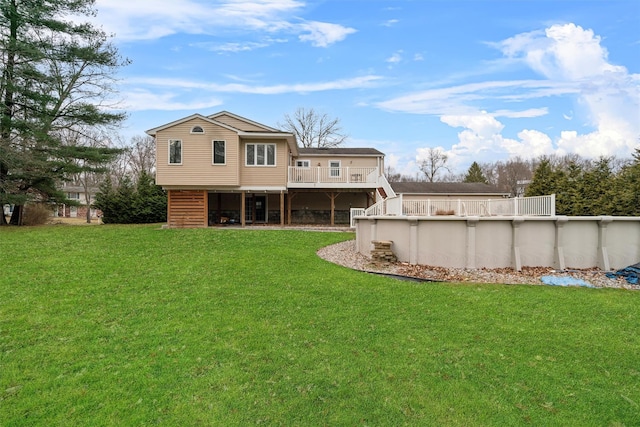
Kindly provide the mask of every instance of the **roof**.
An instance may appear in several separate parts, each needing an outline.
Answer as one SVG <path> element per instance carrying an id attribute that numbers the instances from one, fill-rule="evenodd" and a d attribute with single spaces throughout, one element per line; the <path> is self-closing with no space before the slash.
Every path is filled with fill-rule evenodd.
<path id="1" fill-rule="evenodd" d="M 480 195 L 484 194 L 489 195 L 507 195 L 509 194 L 499 190 L 495 187 L 487 184 L 479 183 L 443 182 L 392 182 L 390 184 L 395 193 L 410 194 L 455 194 Z"/>
<path id="2" fill-rule="evenodd" d="M 278 139 L 282 138 L 286 140 L 293 154 L 296 155 L 298 150 L 296 138 L 293 133 L 278 130 L 258 123 L 225 111 L 206 117 L 200 114 L 196 113 L 163 125 L 154 128 L 146 131 L 148 135 L 155 137 L 158 132 L 163 130 L 189 121 L 195 119 L 199 119 L 227 129 L 236 133 L 241 137 L 249 138 Z M 244 131 L 215 119 L 223 116 L 228 116 L 254 125 L 264 130 L 259 131 Z"/>
<path id="3" fill-rule="evenodd" d="M 384 157 L 383 153 L 373 148 L 344 148 L 340 147 L 324 148 L 304 148 L 300 147 L 299 152 L 300 156 L 305 156 L 334 155 L 347 156 L 351 155 L 356 156 L 380 156 Z"/>
<path id="4" fill-rule="evenodd" d="M 262 128 L 264 132 L 269 132 L 286 133 L 285 131 L 279 130 L 265 125 L 246 118 L 230 112 L 224 110 L 217 113 L 208 116 L 209 119 L 215 120 L 219 118 L 224 116 L 228 116 L 236 119 L 253 125 Z M 250 132 L 252 131 L 247 131 Z"/>

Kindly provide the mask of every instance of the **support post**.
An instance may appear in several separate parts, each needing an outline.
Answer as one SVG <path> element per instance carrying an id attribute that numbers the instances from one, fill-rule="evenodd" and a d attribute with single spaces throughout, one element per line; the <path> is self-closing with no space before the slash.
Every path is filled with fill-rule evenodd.
<path id="1" fill-rule="evenodd" d="M 280 191 L 280 225 L 284 227 L 285 219 L 285 203 L 284 199 L 285 199 L 284 191 Z"/>
<path id="2" fill-rule="evenodd" d="M 246 226 L 245 209 L 246 211 L 246 201 L 245 199 L 246 195 L 245 191 L 241 191 L 241 206 L 240 210 L 241 226 L 244 227 Z"/>
<path id="3" fill-rule="evenodd" d="M 599 263 L 598 267 L 605 271 L 609 271 L 611 269 L 609 259 L 607 245 L 607 225 L 612 222 L 613 218 L 609 216 L 602 216 L 598 224 L 598 263 Z"/>
<path id="4" fill-rule="evenodd" d="M 517 217 L 512 220 L 512 264 L 517 271 L 522 271 L 522 265 L 520 253 L 520 238 L 519 227 L 524 221 L 524 217 Z"/>
<path id="5" fill-rule="evenodd" d="M 476 269 L 476 227 L 479 221 L 479 217 L 475 216 L 467 217 L 466 223 L 467 227 L 466 250 L 466 268 L 472 269 Z"/>
<path id="6" fill-rule="evenodd" d="M 410 225 L 409 238 L 409 264 L 418 264 L 419 241 L 418 240 L 418 226 L 419 222 L 417 217 L 407 217 Z"/>
<path id="7" fill-rule="evenodd" d="M 554 257 L 555 267 L 560 270 L 565 270 L 566 266 L 564 252 L 564 225 L 568 222 L 568 218 L 565 216 L 561 216 L 556 219 L 555 224 L 555 232 L 554 253 Z"/>

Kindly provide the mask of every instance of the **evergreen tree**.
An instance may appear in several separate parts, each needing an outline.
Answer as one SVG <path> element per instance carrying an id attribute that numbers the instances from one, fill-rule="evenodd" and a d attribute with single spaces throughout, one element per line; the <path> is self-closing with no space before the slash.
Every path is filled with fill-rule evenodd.
<path id="1" fill-rule="evenodd" d="M 167 209 L 167 197 L 165 192 L 160 186 L 156 185 L 152 176 L 142 170 L 138 177 L 136 188 L 136 202 L 134 206 L 135 218 L 135 223 L 153 223 L 166 221 Z"/>
<path id="2" fill-rule="evenodd" d="M 38 1 L 0 0 L 0 47 L 2 58 L 0 73 L 0 204 L 15 204 L 11 223 L 20 225 L 23 205 L 32 198 L 59 203 L 68 202 L 56 186 L 77 168 L 77 159 L 96 161 L 98 153 L 88 154 L 92 150 L 64 147 L 62 135 L 64 131 L 82 126 L 98 127 L 116 125 L 124 119 L 124 114 L 106 111 L 100 107 L 112 91 L 113 73 L 128 62 L 120 58 L 115 48 L 108 43 L 105 33 L 89 24 L 78 21 L 77 17 L 94 15 L 93 0 L 42 0 Z M 4 217 L 0 215 L 0 225 L 4 224 Z"/>
<path id="3" fill-rule="evenodd" d="M 466 174 L 464 178 L 463 182 L 468 183 L 480 183 L 489 184 L 483 173 L 481 168 L 478 163 L 474 161 L 471 165 Z"/>
<path id="4" fill-rule="evenodd" d="M 615 178 L 612 186 L 615 190 L 612 199 L 612 214 L 617 215 L 640 216 L 640 148 L 637 148 L 633 156 L 633 161 L 623 167 L 619 173 Z"/>
<path id="5" fill-rule="evenodd" d="M 153 223 L 166 221 L 167 205 L 167 194 L 160 186 L 156 185 L 152 176 L 144 171 L 140 171 L 135 186 L 129 176 L 124 177 L 115 189 L 110 177 L 101 184 L 99 191 L 96 195 L 94 206 L 102 211 L 103 215 L 102 219 L 104 223 Z"/>
<path id="6" fill-rule="evenodd" d="M 613 185 L 612 159 L 603 157 L 591 164 L 587 170 L 583 171 L 579 186 L 580 197 L 583 202 L 580 215 L 608 215 L 612 214 L 613 210 L 611 203 L 614 190 Z"/>

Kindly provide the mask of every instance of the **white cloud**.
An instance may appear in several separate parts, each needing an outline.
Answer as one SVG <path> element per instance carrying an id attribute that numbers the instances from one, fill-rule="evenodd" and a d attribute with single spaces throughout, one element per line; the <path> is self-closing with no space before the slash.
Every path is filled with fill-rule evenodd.
<path id="1" fill-rule="evenodd" d="M 213 97 L 200 96 L 191 98 L 186 102 L 178 100 L 179 96 L 177 93 L 140 90 L 134 90 L 127 93 L 127 98 L 121 107 L 129 111 L 162 110 L 168 111 L 179 110 L 188 110 L 197 111 L 221 105 L 222 101 Z"/>
<path id="2" fill-rule="evenodd" d="M 174 96 L 166 92 L 186 91 L 186 95 L 195 98 L 188 105 L 194 105 L 191 109 L 203 108 L 195 106 L 199 105 L 207 107 L 220 104 L 220 100 L 212 105 L 210 99 L 215 99 L 213 95 L 217 93 L 235 93 L 269 95 L 291 93 L 306 93 L 333 90 L 343 90 L 370 87 L 376 84 L 381 78 L 374 75 L 369 75 L 354 78 L 320 82 L 283 84 L 277 85 L 253 85 L 245 83 L 233 83 L 221 84 L 173 78 L 131 78 L 126 81 L 126 86 L 137 88 L 132 90 L 121 90 L 127 93 L 127 102 L 133 104 L 131 108 L 137 110 L 146 109 L 185 109 L 173 107 L 181 104 L 172 100 Z M 203 98 L 208 99 L 204 101 L 197 101 Z M 150 95 L 156 92 L 160 95 Z"/>
<path id="3" fill-rule="evenodd" d="M 344 40 L 348 35 L 356 32 L 355 29 L 346 27 L 336 24 L 312 21 L 310 22 L 306 22 L 298 26 L 303 32 L 307 32 L 307 34 L 301 34 L 298 38 L 302 41 L 309 41 L 313 46 L 320 47 L 326 47 L 334 43 Z"/>
<path id="4" fill-rule="evenodd" d="M 299 35 L 301 41 L 310 42 L 313 46 L 324 47 L 343 40 L 357 30 L 337 24 L 303 20 L 298 15 L 304 12 L 305 2 L 290 0 L 217 0 L 213 1 L 195 0 L 123 0 L 97 0 L 98 15 L 94 22 L 104 27 L 107 32 L 115 34 L 117 40 L 125 41 L 134 40 L 151 40 L 178 33 L 195 34 L 219 35 L 229 31 L 255 36 L 261 33 L 270 34 L 278 33 Z"/>
<path id="5" fill-rule="evenodd" d="M 403 51 L 401 50 L 394 53 L 388 58 L 386 60 L 387 63 L 395 64 L 401 62 L 402 59 L 402 55 Z"/>
<path id="6" fill-rule="evenodd" d="M 450 126 L 465 128 L 458 135 L 458 142 L 447 152 L 452 162 L 467 165 L 474 160 L 494 161 L 505 156 L 536 157 L 542 154 L 559 154 L 576 153 L 586 157 L 607 156 L 627 157 L 636 146 L 640 128 L 640 74 L 631 74 L 625 67 L 613 64 L 608 59 L 608 53 L 599 36 L 574 24 L 552 26 L 546 29 L 517 35 L 494 45 L 502 51 L 508 64 L 519 62 L 542 76 L 543 80 L 502 80 L 469 83 L 420 91 L 390 99 L 376 105 L 382 109 L 440 116 L 442 122 Z M 495 118 L 500 117 L 519 119 L 547 116 L 553 114 L 560 119 L 574 119 L 571 123 L 581 128 L 558 130 L 553 137 L 538 129 L 524 129 L 517 133 L 517 140 L 503 137 L 504 125 Z M 579 105 L 579 109 L 568 116 L 563 112 L 550 110 L 551 98 L 564 98 Z"/>
<path id="7" fill-rule="evenodd" d="M 548 28 L 544 32 L 540 31 L 520 34 L 498 44 L 505 55 L 510 58 L 517 58 L 525 62 L 529 67 L 550 79 L 575 81 L 602 75 L 609 72 L 619 72 L 626 73 L 626 68 L 608 63 L 608 51 L 600 44 L 602 39 L 591 31 L 571 23 L 564 25 L 554 25 Z"/>
<path id="8" fill-rule="evenodd" d="M 391 19 L 386 21 L 381 25 L 387 27 L 391 27 L 399 23 L 399 20 L 397 19 Z"/>

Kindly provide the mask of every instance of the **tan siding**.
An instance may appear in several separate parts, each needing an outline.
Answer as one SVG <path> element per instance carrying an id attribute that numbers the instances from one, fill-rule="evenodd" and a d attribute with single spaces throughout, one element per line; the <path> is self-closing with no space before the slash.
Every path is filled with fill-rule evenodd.
<path id="1" fill-rule="evenodd" d="M 223 114 L 223 115 L 219 116 L 214 119 L 215 120 L 233 127 L 240 130 L 245 131 L 260 131 L 264 132 L 265 130 L 264 128 L 257 126 L 227 115 Z"/>
<path id="2" fill-rule="evenodd" d="M 329 161 L 341 161 L 341 167 L 374 167 L 378 166 L 378 158 L 372 157 L 362 157 L 340 156 L 306 156 L 302 155 L 294 160 L 294 166 L 295 164 L 295 160 L 310 160 L 310 166 L 315 167 L 320 163 L 320 167 L 329 167 Z"/>
<path id="3" fill-rule="evenodd" d="M 157 184 L 167 186 L 190 185 L 215 186 L 239 186 L 239 138 L 235 132 L 199 119 L 194 119 L 158 132 L 156 136 L 157 152 Z M 182 150 L 183 160 L 181 165 L 168 165 L 168 142 L 172 139 L 182 139 Z M 226 140 L 226 165 L 212 165 L 212 144 L 213 140 Z M 204 128 L 205 134 L 190 134 L 191 130 L 196 124 Z"/>
<path id="4" fill-rule="evenodd" d="M 207 212 L 208 208 L 207 195 L 206 191 L 169 190 L 168 193 L 168 226 L 178 228 L 208 227 Z"/>
<path id="5" fill-rule="evenodd" d="M 258 187 L 273 186 L 283 187 L 286 186 L 288 169 L 288 157 L 289 155 L 288 146 L 285 140 L 266 140 L 264 141 L 254 140 L 242 141 L 240 145 L 241 146 L 240 161 L 241 166 L 240 181 L 242 186 L 254 186 Z M 245 143 L 276 143 L 276 166 L 246 166 L 246 162 L 245 158 L 246 154 Z"/>

